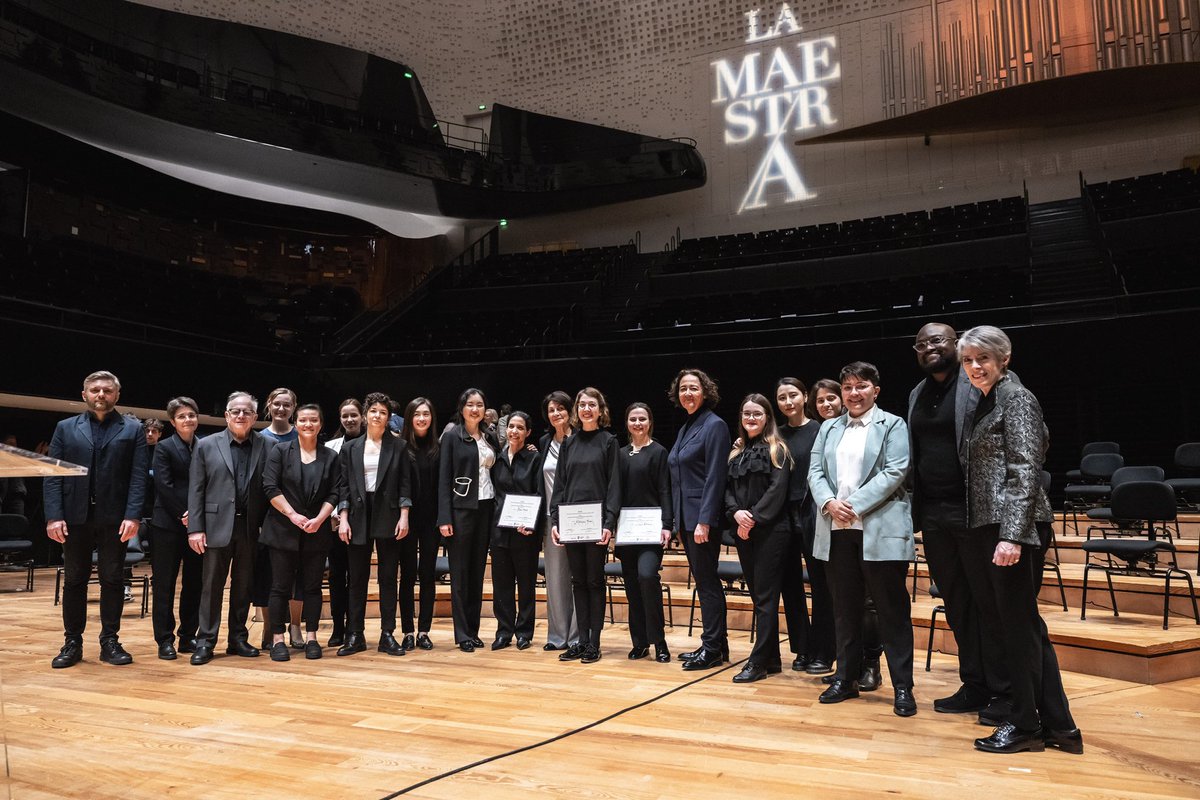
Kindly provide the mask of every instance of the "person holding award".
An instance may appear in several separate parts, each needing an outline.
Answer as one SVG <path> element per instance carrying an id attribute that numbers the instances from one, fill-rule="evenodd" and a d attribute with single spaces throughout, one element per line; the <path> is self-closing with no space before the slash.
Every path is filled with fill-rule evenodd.
<path id="1" fill-rule="evenodd" d="M 605 429 L 611 422 L 605 397 L 598 389 L 588 387 L 577 392 L 571 417 L 577 432 L 562 443 L 551 501 L 551 534 L 555 545 L 566 546 L 580 637 L 579 642 L 558 656 L 563 661 L 580 660 L 585 664 L 600 660 L 600 634 L 605 610 L 604 565 L 608 545 L 616 525 L 621 500 L 619 469 L 620 447 L 615 437 Z"/>
<path id="2" fill-rule="evenodd" d="M 630 443 L 623 449 L 618 463 L 622 502 L 615 551 L 620 560 L 628 605 L 628 623 L 632 646 L 627 658 L 632 660 L 648 657 L 651 642 L 655 649 L 655 661 L 668 664 L 671 658 L 665 638 L 660 572 L 665 544 L 670 540 L 673 520 L 667 450 L 652 438 L 653 416 L 646 403 L 636 402 L 628 407 L 625 414 Z M 638 524 L 626 524 L 636 519 Z"/>
<path id="3" fill-rule="evenodd" d="M 531 419 L 524 411 L 514 411 L 507 415 L 506 443 L 490 470 L 495 493 L 495 521 L 491 535 L 491 574 L 493 589 L 493 610 L 497 623 L 497 633 L 490 649 L 497 650 L 510 646 L 515 635 L 517 650 L 528 649 L 532 640 L 536 610 L 536 583 L 540 538 L 537 534 L 537 521 L 541 506 L 537 488 L 537 452 L 527 448 L 525 442 L 531 428 Z M 519 519 L 518 500 L 530 512 L 527 519 Z"/>

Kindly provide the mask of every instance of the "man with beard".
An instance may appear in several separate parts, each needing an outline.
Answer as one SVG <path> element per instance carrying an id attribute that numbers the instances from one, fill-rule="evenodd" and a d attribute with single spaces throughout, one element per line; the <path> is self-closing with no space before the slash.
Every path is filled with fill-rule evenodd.
<path id="1" fill-rule="evenodd" d="M 146 440 L 140 424 L 114 410 L 120 395 L 120 381 L 109 371 L 92 372 L 83 382 L 84 413 L 58 422 L 47 455 L 89 468 L 86 476 L 48 477 L 43 484 L 47 536 L 62 545 L 64 565 L 62 600 L 65 643 L 51 664 L 54 669 L 71 667 L 82 659 L 82 638 L 86 623 L 87 588 L 92 569 L 92 552 L 97 551 L 96 567 L 100 585 L 100 660 L 117 666 L 131 663 L 133 659 L 118 640 L 123 604 L 123 573 L 127 542 L 138 533 L 145 496 L 148 471 Z"/>
<path id="2" fill-rule="evenodd" d="M 919 329 L 914 344 L 918 365 L 927 376 L 910 393 L 908 420 L 911 438 L 914 527 L 922 532 L 924 550 L 932 579 L 939 589 L 958 648 L 961 687 L 951 696 L 935 700 L 934 710 L 943 713 L 980 713 L 980 723 L 996 726 L 1006 720 L 1009 682 L 1002 668 L 1003 655 L 994 620 L 984 619 L 973 599 L 971 581 L 976 577 L 965 565 L 961 544 L 967 535 L 966 486 L 963 445 L 969 438 L 980 393 L 971 385 L 956 356 L 957 333 L 947 324 L 932 322 Z"/>

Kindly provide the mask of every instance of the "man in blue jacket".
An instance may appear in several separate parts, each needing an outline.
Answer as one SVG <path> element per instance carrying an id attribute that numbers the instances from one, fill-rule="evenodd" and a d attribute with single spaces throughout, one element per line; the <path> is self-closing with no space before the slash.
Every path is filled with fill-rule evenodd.
<path id="1" fill-rule="evenodd" d="M 82 660 L 82 638 L 86 623 L 87 587 L 91 573 L 93 550 L 97 553 L 97 572 L 100 583 L 100 659 L 116 666 L 133 662 L 118 640 L 123 604 L 123 572 L 127 543 L 138 531 L 146 489 L 148 469 L 146 440 L 140 424 L 114 410 L 120 395 L 120 381 L 110 372 L 100 371 L 90 374 L 83 382 L 84 413 L 58 422 L 49 447 L 49 456 L 89 468 L 85 476 L 49 477 L 44 481 L 44 503 L 48 537 L 63 546 L 64 576 L 62 599 L 65 643 L 52 662 L 53 669 L 70 667 Z"/>

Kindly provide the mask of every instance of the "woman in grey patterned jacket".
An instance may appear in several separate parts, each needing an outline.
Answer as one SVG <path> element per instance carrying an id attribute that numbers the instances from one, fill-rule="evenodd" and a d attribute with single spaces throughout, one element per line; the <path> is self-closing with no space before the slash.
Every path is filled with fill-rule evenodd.
<path id="1" fill-rule="evenodd" d="M 988 752 L 1042 751 L 1047 745 L 1071 753 L 1083 753 L 1082 737 L 1069 711 L 1055 652 L 1036 602 L 1044 548 L 1036 523 L 1052 520 L 1052 512 L 1040 477 L 1048 441 L 1041 408 L 1034 394 L 1007 374 L 1012 348 L 1010 338 L 998 328 L 982 325 L 965 332 L 958 341 L 958 354 L 972 384 L 982 393 L 967 446 L 968 525 L 978 534 L 972 538 L 977 572 L 971 584 L 977 591 L 981 616 L 995 623 L 993 628 L 1003 639 L 1008 671 L 1012 681 L 1012 714 L 990 736 L 975 740 L 975 748 Z"/>

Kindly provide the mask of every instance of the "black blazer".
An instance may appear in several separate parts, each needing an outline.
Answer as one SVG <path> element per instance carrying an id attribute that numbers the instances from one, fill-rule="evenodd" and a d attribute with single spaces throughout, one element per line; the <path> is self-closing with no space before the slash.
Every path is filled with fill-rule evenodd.
<path id="1" fill-rule="evenodd" d="M 539 453 L 530 451 L 524 447 L 515 454 L 511 466 L 507 459 L 507 445 L 498 454 L 491 471 L 491 478 L 495 489 L 496 501 L 492 526 L 491 547 L 530 547 L 538 550 L 541 540 L 540 531 L 543 515 L 539 513 L 535 533 L 523 535 L 514 528 L 500 528 L 498 525 L 505 497 L 509 494 L 538 495 L 537 475 L 540 471 L 541 461 Z"/>
<path id="2" fill-rule="evenodd" d="M 344 492 L 342 482 L 343 478 L 337 453 L 322 445 L 317 446 L 317 460 L 321 474 L 320 480 L 312 493 L 303 495 L 301 449 L 298 441 L 277 444 L 269 454 L 263 474 L 263 489 L 268 502 L 281 495 L 285 498 L 293 510 L 311 519 L 318 515 L 324 503 L 328 503 L 336 509 Z M 329 547 L 332 543 L 332 526 L 328 519 L 314 534 L 305 533 L 271 504 L 265 518 L 259 538 L 259 543 L 285 550 L 298 551 L 302 536 L 313 537 L 313 542 L 319 547 Z"/>
<path id="3" fill-rule="evenodd" d="M 452 524 L 452 509 L 478 509 L 479 453 L 475 439 L 468 433 L 464 425 L 456 424 L 453 428 L 445 432 L 440 439 L 437 522 L 439 526 Z M 496 438 L 481 428 L 482 434 L 499 459 L 500 448 Z"/>
<path id="4" fill-rule="evenodd" d="M 360 545 L 367 544 L 368 540 L 394 538 L 401 508 L 411 506 L 410 460 L 406 455 L 407 446 L 404 440 L 388 432 L 382 438 L 375 493 L 370 494 L 366 491 L 364 475 L 364 448 L 368 436 L 360 436 L 344 444 L 340 453 L 344 498 L 348 505 L 352 544 Z M 371 503 L 368 515 L 367 503 L 369 499 Z"/>
<path id="5" fill-rule="evenodd" d="M 46 477 L 43 484 L 45 520 L 65 520 L 69 525 L 86 522 L 89 517 L 89 484 L 94 478 L 96 503 L 92 515 L 93 522 L 102 524 L 141 519 L 148 476 L 148 461 L 146 441 L 141 425 L 114 410 L 115 419 L 103 427 L 102 441 L 93 443 L 89 411 L 61 421 L 56 426 L 49 447 L 48 456 L 89 468 L 93 468 L 93 451 L 95 451 L 95 475 Z"/>
<path id="6" fill-rule="evenodd" d="M 793 466 L 787 457 L 785 444 L 782 465 L 776 468 L 771 462 L 769 445 L 761 437 L 728 463 L 725 491 L 725 512 L 731 531 L 738 529 L 733 515 L 739 510 L 747 510 L 755 520 L 754 531 L 789 527 L 790 522 L 784 513 L 788 495 L 789 479 Z"/>
<path id="7" fill-rule="evenodd" d="M 153 458 L 153 467 L 155 498 L 151 522 L 153 526 L 162 530 L 186 535 L 187 531 L 181 520 L 188 509 L 189 470 L 192 456 L 192 448 L 185 444 L 177 434 L 161 441 L 156 447 Z M 193 447 L 198 440 L 193 439 Z"/>

